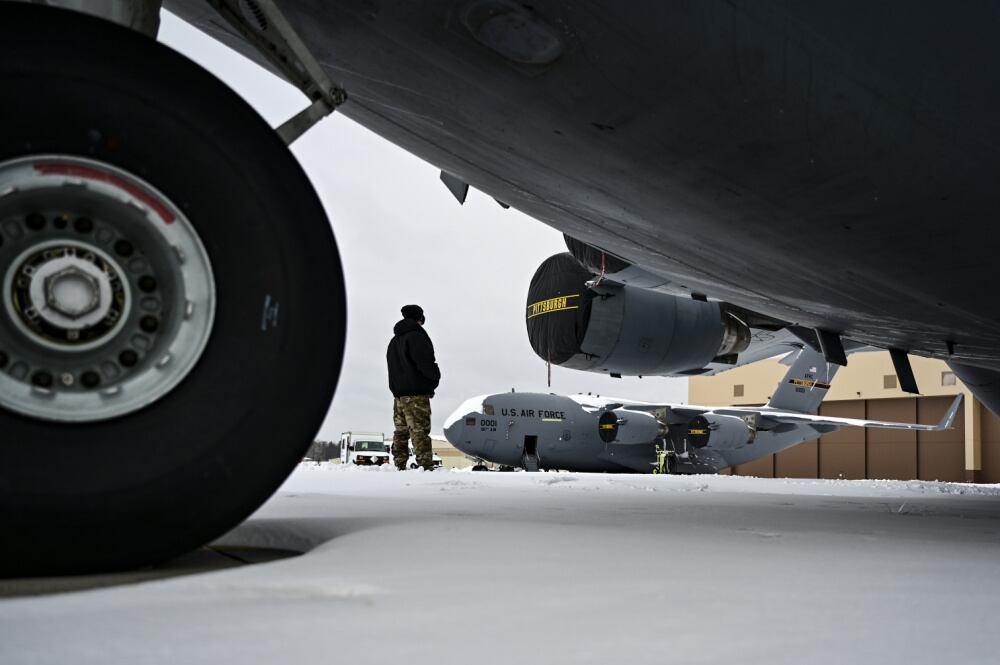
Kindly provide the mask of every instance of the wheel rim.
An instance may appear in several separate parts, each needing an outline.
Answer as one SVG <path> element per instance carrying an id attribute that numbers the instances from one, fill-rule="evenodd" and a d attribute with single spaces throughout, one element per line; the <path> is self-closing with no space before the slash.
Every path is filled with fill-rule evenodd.
<path id="1" fill-rule="evenodd" d="M 76 422 L 98 421 L 133 413 L 159 400 L 184 379 L 196 365 L 210 337 L 215 315 L 216 293 L 211 263 L 194 227 L 178 207 L 143 179 L 107 163 L 79 157 L 43 155 L 0 162 L 0 407 L 42 420 Z"/>

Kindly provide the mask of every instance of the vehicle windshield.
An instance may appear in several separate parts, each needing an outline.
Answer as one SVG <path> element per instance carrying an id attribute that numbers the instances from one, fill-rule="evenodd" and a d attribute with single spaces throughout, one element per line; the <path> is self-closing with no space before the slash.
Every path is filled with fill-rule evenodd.
<path id="1" fill-rule="evenodd" d="M 358 451 L 381 452 L 387 451 L 387 447 L 384 442 L 376 441 L 355 441 L 355 450 Z"/>

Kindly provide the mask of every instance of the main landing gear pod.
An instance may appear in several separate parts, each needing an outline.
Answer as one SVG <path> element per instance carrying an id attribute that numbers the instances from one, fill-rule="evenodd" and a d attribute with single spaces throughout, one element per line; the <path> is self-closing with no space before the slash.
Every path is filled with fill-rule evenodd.
<path id="1" fill-rule="evenodd" d="M 340 260 L 325 213 L 308 180 L 277 134 L 236 94 L 192 62 L 148 38 L 99 19 L 40 6 L 0 3 L 0 38 L 9 56 L 0 61 L 0 474 L 0 575 L 53 574 L 128 567 L 160 561 L 209 541 L 244 519 L 276 489 L 303 455 L 328 408 L 339 373 L 345 335 L 345 301 Z"/>

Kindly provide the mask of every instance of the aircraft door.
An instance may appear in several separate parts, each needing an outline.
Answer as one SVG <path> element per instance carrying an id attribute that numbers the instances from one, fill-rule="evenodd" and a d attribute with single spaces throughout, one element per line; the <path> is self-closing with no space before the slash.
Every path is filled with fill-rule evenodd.
<path id="1" fill-rule="evenodd" d="M 526 471 L 539 471 L 537 452 L 537 447 L 538 439 L 537 435 L 525 435 L 522 459 L 522 465 Z"/>

